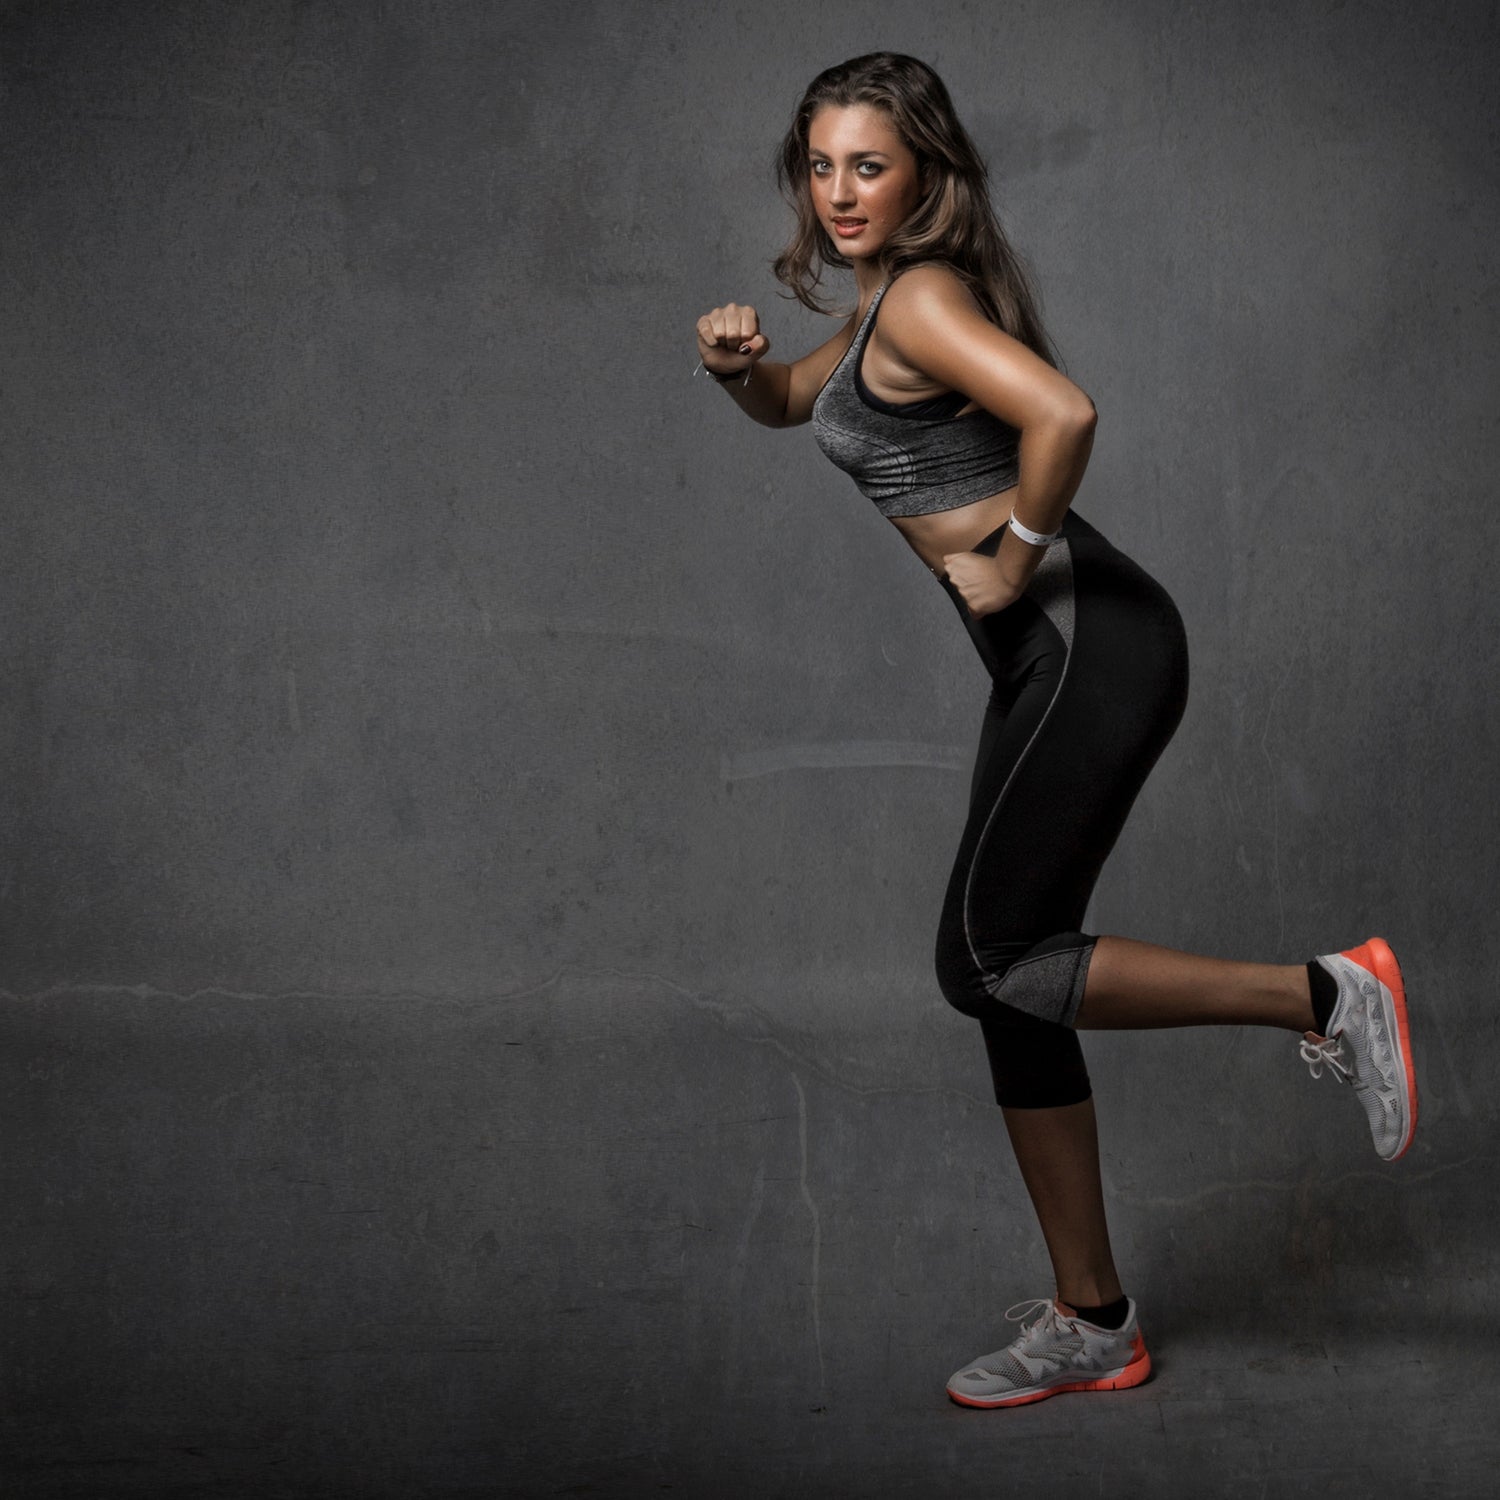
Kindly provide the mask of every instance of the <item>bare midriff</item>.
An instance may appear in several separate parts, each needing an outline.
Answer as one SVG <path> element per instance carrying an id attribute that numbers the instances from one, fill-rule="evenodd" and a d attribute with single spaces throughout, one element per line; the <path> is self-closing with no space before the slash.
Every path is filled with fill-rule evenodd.
<path id="1" fill-rule="evenodd" d="M 946 555 L 972 550 L 975 545 L 1006 522 L 1011 514 L 1018 486 L 1012 486 L 1002 492 L 954 509 L 922 515 L 889 518 L 912 548 L 928 567 L 941 576 L 945 572 L 943 560 Z"/>

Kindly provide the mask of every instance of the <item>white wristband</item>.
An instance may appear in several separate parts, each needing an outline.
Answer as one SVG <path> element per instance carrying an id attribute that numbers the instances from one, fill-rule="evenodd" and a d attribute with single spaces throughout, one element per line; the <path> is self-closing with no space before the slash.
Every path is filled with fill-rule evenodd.
<path id="1" fill-rule="evenodd" d="M 1034 546 L 1040 546 L 1044 547 L 1059 539 L 1062 534 L 1061 529 L 1051 534 L 1044 534 L 1033 531 L 1020 522 L 1012 511 L 1008 523 L 1011 529 L 1024 541 Z"/>

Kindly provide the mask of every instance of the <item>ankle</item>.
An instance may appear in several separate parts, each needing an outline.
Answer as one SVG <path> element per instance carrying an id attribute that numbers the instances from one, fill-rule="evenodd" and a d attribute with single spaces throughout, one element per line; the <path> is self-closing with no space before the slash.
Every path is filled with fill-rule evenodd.
<path id="1" fill-rule="evenodd" d="M 1314 958 L 1305 965 L 1306 982 L 1309 994 L 1309 1005 L 1313 1020 L 1310 1030 L 1320 1037 L 1327 1036 L 1332 1013 L 1336 1007 L 1338 998 L 1338 984 L 1334 976 Z"/>
<path id="2" fill-rule="evenodd" d="M 1098 1328 L 1114 1331 L 1123 1328 L 1129 1314 L 1129 1299 L 1122 1293 L 1117 1299 L 1100 1305 L 1060 1304 L 1065 1315 L 1073 1316 Z"/>
<path id="3" fill-rule="evenodd" d="M 1088 1307 L 1095 1308 L 1113 1303 L 1124 1295 L 1118 1276 L 1111 1272 L 1096 1276 L 1087 1276 L 1065 1280 L 1059 1279 L 1055 1300 L 1070 1308 Z"/>
<path id="4" fill-rule="evenodd" d="M 1287 966 L 1282 970 L 1279 1003 L 1282 1029 L 1303 1033 L 1317 1031 L 1317 1018 L 1309 966 L 1304 964 Z"/>

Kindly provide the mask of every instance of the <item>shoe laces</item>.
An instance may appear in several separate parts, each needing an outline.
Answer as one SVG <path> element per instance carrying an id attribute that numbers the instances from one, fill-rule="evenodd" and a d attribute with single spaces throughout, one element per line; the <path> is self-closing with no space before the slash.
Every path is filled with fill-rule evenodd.
<path id="1" fill-rule="evenodd" d="M 1311 1076 L 1315 1079 L 1321 1077 L 1325 1063 L 1341 1081 L 1353 1084 L 1355 1072 L 1343 1062 L 1344 1052 L 1341 1034 L 1332 1037 L 1311 1041 L 1304 1036 L 1299 1045 L 1300 1056 L 1308 1065 Z"/>
<path id="2" fill-rule="evenodd" d="M 1007 1321 L 1022 1323 L 1021 1331 L 1011 1348 L 1024 1347 L 1032 1342 L 1043 1332 L 1055 1332 L 1062 1318 L 1054 1300 L 1050 1298 L 1036 1298 L 1017 1303 L 1008 1309 L 1004 1315 Z M 1025 1321 L 1034 1311 L 1038 1314 L 1030 1323 Z"/>

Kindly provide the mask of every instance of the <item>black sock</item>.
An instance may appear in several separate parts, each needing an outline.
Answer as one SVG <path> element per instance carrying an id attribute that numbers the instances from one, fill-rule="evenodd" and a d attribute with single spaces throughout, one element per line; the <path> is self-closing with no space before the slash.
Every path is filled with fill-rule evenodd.
<path id="1" fill-rule="evenodd" d="M 1307 963 L 1312 1006 L 1316 1024 L 1315 1029 L 1320 1036 L 1327 1037 L 1329 1020 L 1338 1000 L 1338 984 L 1333 975 L 1317 961 L 1313 960 Z"/>
<path id="2" fill-rule="evenodd" d="M 1128 1298 L 1123 1295 L 1115 1301 L 1100 1306 L 1086 1307 L 1075 1304 L 1069 1304 L 1080 1319 L 1093 1325 L 1108 1330 L 1117 1330 L 1122 1327 L 1126 1319 L 1128 1308 Z"/>

